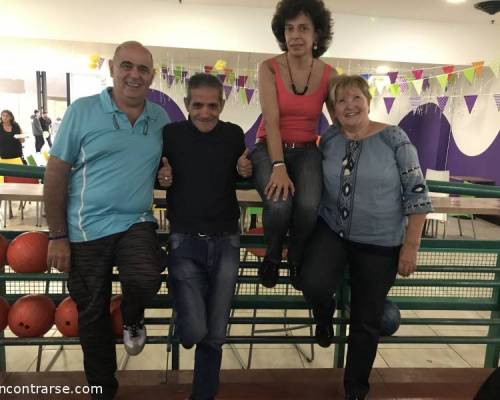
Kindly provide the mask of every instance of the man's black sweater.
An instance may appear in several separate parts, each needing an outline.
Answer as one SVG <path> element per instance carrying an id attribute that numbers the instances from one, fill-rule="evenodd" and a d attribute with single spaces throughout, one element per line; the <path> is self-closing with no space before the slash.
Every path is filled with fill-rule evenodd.
<path id="1" fill-rule="evenodd" d="M 167 191 L 167 211 L 171 232 L 212 234 L 221 233 L 236 233 L 238 229 L 239 208 L 236 197 L 236 182 L 238 178 L 236 167 L 238 159 L 245 150 L 244 134 L 240 126 L 231 123 L 220 121 L 212 131 L 205 133 L 200 131 L 188 120 L 167 125 L 163 131 L 163 156 L 167 157 L 173 172 L 173 184 Z"/>

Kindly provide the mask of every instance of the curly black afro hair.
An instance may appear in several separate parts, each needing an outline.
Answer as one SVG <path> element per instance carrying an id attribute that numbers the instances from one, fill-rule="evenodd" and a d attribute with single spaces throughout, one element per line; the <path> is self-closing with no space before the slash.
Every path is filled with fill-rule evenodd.
<path id="1" fill-rule="evenodd" d="M 282 51 L 287 51 L 285 36 L 285 22 L 294 18 L 302 12 L 311 19 L 317 36 L 317 49 L 313 49 L 313 57 L 317 58 L 324 54 L 328 48 L 332 39 L 333 34 L 332 30 L 333 24 L 330 11 L 325 6 L 323 0 L 281 0 L 277 5 L 275 13 L 272 20 L 272 30 Z"/>

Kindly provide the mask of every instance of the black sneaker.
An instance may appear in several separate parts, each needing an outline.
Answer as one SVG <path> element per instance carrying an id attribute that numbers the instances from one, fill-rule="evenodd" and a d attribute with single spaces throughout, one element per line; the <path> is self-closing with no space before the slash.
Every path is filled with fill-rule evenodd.
<path id="1" fill-rule="evenodd" d="M 261 284 L 267 288 L 273 288 L 277 283 L 279 275 L 279 265 L 271 262 L 265 258 L 262 262 L 258 272 Z"/>
<path id="2" fill-rule="evenodd" d="M 334 336 L 334 332 L 333 325 L 331 324 L 317 324 L 316 327 L 315 332 L 315 336 L 318 344 L 322 347 L 327 348 L 331 345 L 333 336 Z"/>
<path id="3" fill-rule="evenodd" d="M 289 268 L 290 280 L 294 289 L 295 289 L 301 292 L 302 288 L 300 277 L 300 269 L 299 265 L 289 263 Z"/>

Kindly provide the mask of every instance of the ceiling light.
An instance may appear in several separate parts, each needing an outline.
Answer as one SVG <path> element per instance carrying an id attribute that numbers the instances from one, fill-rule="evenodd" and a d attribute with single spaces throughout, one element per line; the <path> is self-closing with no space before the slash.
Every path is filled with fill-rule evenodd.
<path id="1" fill-rule="evenodd" d="M 448 2 L 446 3 L 456 4 L 463 3 L 467 1 L 468 0 L 445 0 Z"/>

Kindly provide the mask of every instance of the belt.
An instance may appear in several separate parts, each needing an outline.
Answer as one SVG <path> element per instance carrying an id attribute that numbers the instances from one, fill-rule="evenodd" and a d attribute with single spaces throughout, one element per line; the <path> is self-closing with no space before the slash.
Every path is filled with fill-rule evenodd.
<path id="1" fill-rule="evenodd" d="M 315 141 L 301 142 L 296 142 L 282 141 L 283 148 L 288 149 L 300 148 L 317 147 L 317 145 Z M 266 143 L 266 139 L 264 138 L 259 138 L 256 143 Z"/>

